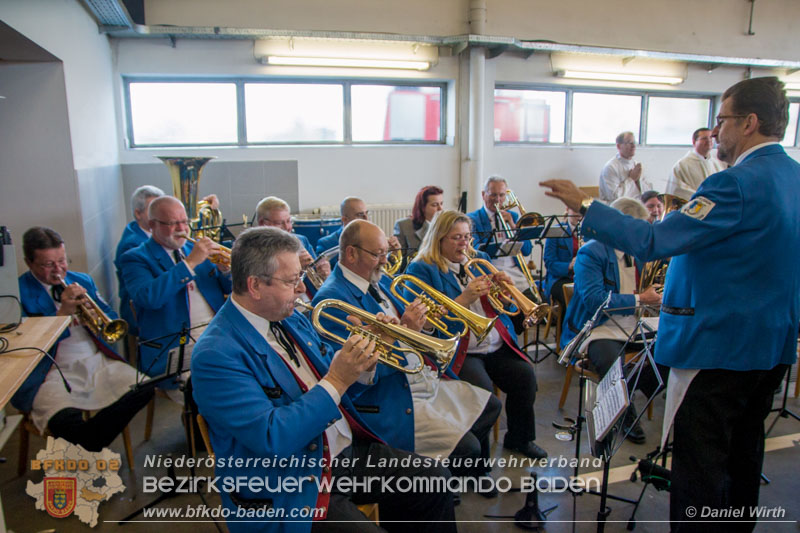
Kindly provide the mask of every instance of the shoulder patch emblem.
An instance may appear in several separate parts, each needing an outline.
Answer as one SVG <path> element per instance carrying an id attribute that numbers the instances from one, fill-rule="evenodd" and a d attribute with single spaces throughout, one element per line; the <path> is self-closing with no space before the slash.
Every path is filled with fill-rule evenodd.
<path id="1" fill-rule="evenodd" d="M 681 208 L 680 212 L 692 218 L 699 220 L 703 220 L 711 211 L 715 207 L 715 203 L 702 196 L 698 196 L 690 201 Z"/>

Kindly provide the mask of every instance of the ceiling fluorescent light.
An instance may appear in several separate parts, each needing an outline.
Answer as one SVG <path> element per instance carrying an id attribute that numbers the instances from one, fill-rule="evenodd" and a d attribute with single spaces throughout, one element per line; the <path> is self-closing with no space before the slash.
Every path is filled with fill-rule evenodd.
<path id="1" fill-rule="evenodd" d="M 676 85 L 684 82 L 684 78 L 676 76 L 670 76 L 639 74 L 616 73 L 606 72 L 594 72 L 574 70 L 558 70 L 555 75 L 565 78 L 594 80 L 630 82 L 663 84 Z"/>
<path id="2" fill-rule="evenodd" d="M 306 57 L 284 56 L 269 55 L 262 58 L 263 64 L 289 66 L 345 67 L 366 68 L 400 69 L 413 70 L 426 70 L 431 67 L 431 63 L 427 61 L 399 60 L 387 59 L 347 58 L 323 57 Z"/>

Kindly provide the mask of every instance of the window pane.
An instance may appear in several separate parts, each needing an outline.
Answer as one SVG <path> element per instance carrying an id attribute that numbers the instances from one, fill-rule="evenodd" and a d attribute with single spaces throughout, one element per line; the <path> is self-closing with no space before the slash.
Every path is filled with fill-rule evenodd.
<path id="1" fill-rule="evenodd" d="M 231 83 L 166 83 L 132 82 L 129 86 L 133 138 L 132 143 L 136 145 L 154 144 L 159 145 L 223 143 L 237 144 L 236 86 Z"/>
<path id="2" fill-rule="evenodd" d="M 247 142 L 317 142 L 322 141 L 343 142 L 343 89 L 342 85 L 316 84 L 251 84 L 245 84 L 245 100 L 247 132 Z"/>
<path id="3" fill-rule="evenodd" d="M 386 86 L 382 85 L 352 85 L 351 90 L 352 130 L 353 141 L 360 142 L 401 141 L 427 141 L 436 142 L 441 140 L 440 121 L 441 99 L 441 87 Z"/>
<path id="4" fill-rule="evenodd" d="M 614 144 L 617 135 L 624 131 L 632 131 L 637 137 L 640 125 L 641 103 L 641 96 L 586 93 L 575 93 L 573 97 L 572 143 L 595 143 Z"/>
<path id="5" fill-rule="evenodd" d="M 566 92 L 523 90 L 496 89 L 494 97 L 494 142 L 521 142 L 564 143 Z"/>
<path id="6" fill-rule="evenodd" d="M 647 144 L 691 145 L 692 132 L 701 127 L 708 127 L 708 120 L 710 100 L 699 98 L 684 98 L 650 97 L 648 104 Z"/>
<path id="7" fill-rule="evenodd" d="M 794 146 L 796 141 L 797 128 L 798 124 L 798 113 L 800 110 L 800 103 L 792 102 L 789 106 L 789 119 L 784 138 L 781 144 L 785 146 Z"/>

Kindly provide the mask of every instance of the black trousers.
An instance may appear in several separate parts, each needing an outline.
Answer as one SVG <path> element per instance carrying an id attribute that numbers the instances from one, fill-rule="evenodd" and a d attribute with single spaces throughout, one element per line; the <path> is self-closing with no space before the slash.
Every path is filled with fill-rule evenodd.
<path id="1" fill-rule="evenodd" d="M 500 400 L 492 394 L 482 412 L 469 430 L 460 440 L 450 455 L 450 459 L 461 458 L 477 458 L 488 459 L 490 455 L 489 433 L 503 408 Z M 451 473 L 456 476 L 481 475 L 488 473 L 491 469 L 486 467 L 484 462 L 479 467 L 470 469 L 450 467 Z"/>
<path id="2" fill-rule="evenodd" d="M 359 479 L 374 476 L 389 480 L 386 485 L 392 489 L 384 493 L 382 483 L 375 483 L 364 491 L 358 485 L 353 492 L 337 492 L 338 487 L 335 483 L 326 520 L 312 522 L 312 533 L 351 532 L 361 532 L 368 533 L 384 531 L 397 532 L 456 532 L 452 492 L 447 491 L 425 490 L 406 492 L 406 477 L 415 480 L 430 478 L 450 479 L 450 472 L 440 465 L 430 466 L 367 467 L 367 458 L 374 465 L 383 459 L 390 461 L 396 458 L 401 460 L 405 457 L 419 457 L 412 453 L 400 450 L 375 442 L 369 443 L 357 439 L 339 455 L 359 459 L 349 468 L 338 466 L 332 469 L 333 478 L 345 477 Z M 357 508 L 358 504 L 378 503 L 381 527 L 371 523 Z"/>
<path id="3" fill-rule="evenodd" d="M 601 339 L 590 342 L 588 347 L 587 354 L 601 379 L 611 367 L 614 362 L 619 356 L 623 355 L 622 350 L 625 343 L 621 341 L 609 339 Z M 658 380 L 651 366 L 647 365 L 640 374 L 636 389 L 641 391 L 649 397 L 653 395 L 656 391 L 658 386 Z M 656 366 L 663 382 L 666 384 L 669 373 L 669 368 L 658 364 Z M 643 343 L 629 343 L 628 348 L 639 350 L 643 349 Z M 633 383 L 628 383 L 631 388 Z M 629 390 L 630 394 L 634 390 Z"/>
<path id="4" fill-rule="evenodd" d="M 750 532 L 755 526 L 755 519 L 750 517 L 750 507 L 757 507 L 764 450 L 764 421 L 770 410 L 775 392 L 789 365 L 783 364 L 768 370 L 735 371 L 714 369 L 700 371 L 692 382 L 675 416 L 671 485 L 670 518 L 673 532 Z M 719 520 L 742 520 L 741 523 L 721 523 L 695 522 L 691 520 L 714 520 L 707 515 L 703 519 L 702 512 L 704 507 L 711 510 L 743 509 L 743 517 L 726 517 Z"/>
<path id="5" fill-rule="evenodd" d="M 48 429 L 55 438 L 61 437 L 74 444 L 82 445 L 87 451 L 98 452 L 111 443 L 122 431 L 139 410 L 148 404 L 154 393 L 152 386 L 144 389 L 130 391 L 109 406 L 101 410 L 88 419 L 84 419 L 84 411 L 74 408 L 66 408 L 59 411 L 48 420 Z"/>
<path id="6" fill-rule="evenodd" d="M 506 408 L 508 427 L 506 442 L 510 445 L 523 444 L 535 439 L 535 418 L 533 405 L 536 397 L 537 384 L 534 368 L 504 343 L 500 349 L 490 354 L 467 354 L 458 377 L 463 380 L 493 393 L 493 382 L 507 395 Z"/>
<path id="7" fill-rule="evenodd" d="M 558 302 L 562 309 L 562 321 L 564 316 L 566 316 L 566 304 L 564 296 L 563 287 L 564 284 L 573 282 L 572 278 L 564 277 L 560 278 L 554 282 L 551 288 L 550 294 L 552 299 L 556 302 Z"/>

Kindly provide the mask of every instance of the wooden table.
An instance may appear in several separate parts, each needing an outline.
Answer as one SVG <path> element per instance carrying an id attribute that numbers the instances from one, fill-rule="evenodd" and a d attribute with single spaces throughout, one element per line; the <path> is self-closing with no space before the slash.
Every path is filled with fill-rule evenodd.
<path id="1" fill-rule="evenodd" d="M 0 354 L 0 409 L 3 408 L 44 356 L 39 350 L 47 351 L 55 343 L 71 321 L 71 316 L 54 316 L 52 317 L 26 317 L 17 330 L 2 335 L 9 341 L 8 349 L 25 348 L 32 347 L 40 350 L 32 349 Z"/>

